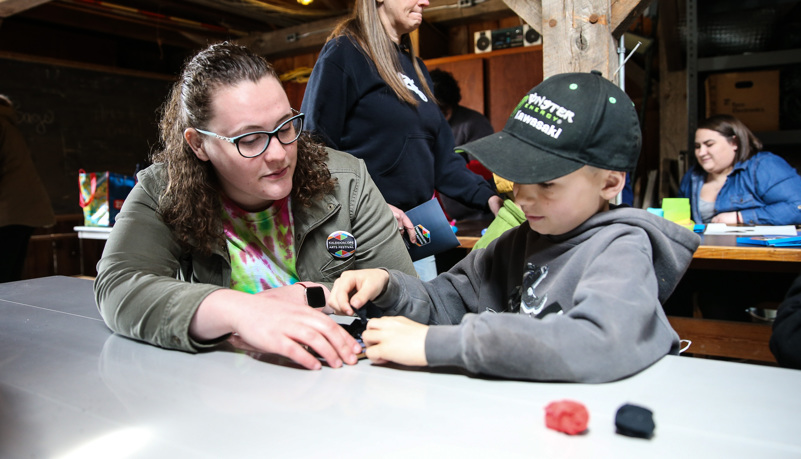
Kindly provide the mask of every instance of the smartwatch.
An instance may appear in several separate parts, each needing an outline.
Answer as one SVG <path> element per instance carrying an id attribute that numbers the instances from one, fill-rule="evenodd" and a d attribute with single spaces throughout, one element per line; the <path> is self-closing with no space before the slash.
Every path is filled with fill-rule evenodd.
<path id="1" fill-rule="evenodd" d="M 317 286 L 310 287 L 306 287 L 302 284 L 305 288 L 305 296 L 307 305 L 317 308 L 326 306 L 325 293 L 323 287 Z"/>

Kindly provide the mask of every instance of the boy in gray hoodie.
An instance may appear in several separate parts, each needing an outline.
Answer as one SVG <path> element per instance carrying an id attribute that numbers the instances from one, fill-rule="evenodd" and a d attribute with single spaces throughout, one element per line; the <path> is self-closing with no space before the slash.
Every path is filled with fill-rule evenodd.
<path id="1" fill-rule="evenodd" d="M 362 335 L 370 360 L 416 366 L 457 366 L 474 373 L 517 379 L 607 383 L 636 373 L 668 354 L 678 354 L 679 340 L 661 308 L 689 265 L 700 238 L 691 231 L 640 209 L 610 206 L 609 202 L 624 188 L 626 174 L 635 168 L 642 144 L 636 108 L 624 92 L 596 72 L 553 75 L 530 91 L 515 109 L 502 131 L 462 147 L 498 175 L 514 182 L 515 200 L 524 211 L 527 222 L 501 235 L 485 249 L 474 251 L 449 271 L 428 282 L 389 269 L 346 271 L 334 285 L 328 302 L 337 312 L 349 315 L 371 300 L 387 317 L 371 319 Z"/>

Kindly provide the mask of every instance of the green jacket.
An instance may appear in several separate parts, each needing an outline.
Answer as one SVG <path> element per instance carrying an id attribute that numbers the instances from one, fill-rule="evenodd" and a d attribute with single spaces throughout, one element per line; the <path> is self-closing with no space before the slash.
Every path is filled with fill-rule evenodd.
<path id="1" fill-rule="evenodd" d="M 94 285 L 96 301 L 106 324 L 117 333 L 167 348 L 194 351 L 215 345 L 193 341 L 188 332 L 190 321 L 204 298 L 212 292 L 230 286 L 231 270 L 229 252 L 222 246 L 211 255 L 181 249 L 157 213 L 158 200 L 166 184 L 166 171 L 162 164 L 156 164 L 140 172 L 137 184 L 124 202 L 97 267 L 98 274 Z M 412 262 L 397 229 L 394 217 L 368 173 L 363 161 L 350 155 L 329 149 L 328 167 L 337 184 L 333 192 L 316 201 L 309 207 L 293 206 L 297 274 L 301 280 L 323 283 L 329 287 L 342 271 L 359 268 L 392 268 L 416 276 Z M 355 237 L 357 244 L 356 254 L 347 260 L 335 259 L 326 248 L 326 237 L 336 231 L 347 231 Z"/>
<path id="2" fill-rule="evenodd" d="M 472 250 L 476 250 L 485 248 L 495 239 L 508 230 L 521 225 L 526 219 L 523 212 L 512 200 L 506 199 L 503 204 L 496 217 L 491 223 L 482 236 L 475 244 Z"/>

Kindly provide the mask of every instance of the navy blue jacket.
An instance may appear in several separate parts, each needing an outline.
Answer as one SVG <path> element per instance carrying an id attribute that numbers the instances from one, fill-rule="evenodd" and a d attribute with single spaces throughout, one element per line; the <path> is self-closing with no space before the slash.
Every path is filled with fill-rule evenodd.
<path id="1" fill-rule="evenodd" d="M 374 65 L 348 37 L 341 36 L 327 42 L 321 51 L 307 85 L 301 109 L 306 115 L 306 128 L 316 133 L 321 141 L 332 148 L 349 153 L 364 160 L 371 176 L 387 202 L 405 211 L 431 199 L 435 189 L 466 204 L 479 209 L 487 208 L 487 201 L 495 192 L 487 182 L 467 169 L 463 160 L 453 151 L 454 139 L 450 128 L 436 103 L 426 97 L 413 67 L 411 56 L 398 48 L 398 53 L 407 86 L 420 101 L 416 108 L 399 100 L 379 75 Z M 425 73 L 429 88 L 433 86 L 423 63 L 418 60 Z"/>
<path id="2" fill-rule="evenodd" d="M 715 215 L 726 212 L 739 211 L 745 224 L 780 225 L 801 224 L 801 177 L 783 158 L 768 152 L 760 152 L 745 161 L 737 163 L 720 191 L 715 202 Z M 701 188 L 707 175 L 703 169 L 696 165 L 683 176 L 678 197 L 685 197 L 690 199 L 692 218 L 696 223 L 702 223 L 699 206 Z"/>

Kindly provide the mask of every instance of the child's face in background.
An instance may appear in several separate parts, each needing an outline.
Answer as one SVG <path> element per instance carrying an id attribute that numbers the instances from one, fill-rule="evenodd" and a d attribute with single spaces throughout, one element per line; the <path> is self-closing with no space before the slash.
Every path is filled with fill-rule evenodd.
<path id="1" fill-rule="evenodd" d="M 608 209 L 608 201 L 602 194 L 608 171 L 585 166 L 574 172 L 551 181 L 538 184 L 515 184 L 513 190 L 515 201 L 522 209 L 532 230 L 545 235 L 558 235 L 566 233 L 574 229 L 597 212 Z"/>

